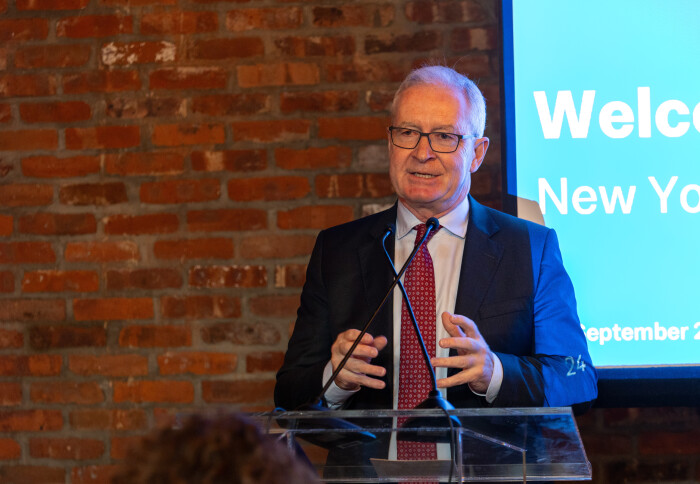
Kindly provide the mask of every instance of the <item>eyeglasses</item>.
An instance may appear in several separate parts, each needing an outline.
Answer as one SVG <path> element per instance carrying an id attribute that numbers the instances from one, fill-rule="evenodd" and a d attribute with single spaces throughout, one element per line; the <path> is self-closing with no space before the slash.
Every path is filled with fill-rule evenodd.
<path id="1" fill-rule="evenodd" d="M 460 141 L 465 138 L 476 138 L 476 136 L 464 135 L 451 133 L 439 132 L 424 133 L 416 130 L 393 126 L 388 127 L 390 134 L 391 140 L 394 145 L 400 148 L 407 149 L 414 149 L 419 144 L 420 140 L 423 136 L 427 137 L 430 146 L 433 151 L 441 153 L 450 153 L 456 151 Z"/>

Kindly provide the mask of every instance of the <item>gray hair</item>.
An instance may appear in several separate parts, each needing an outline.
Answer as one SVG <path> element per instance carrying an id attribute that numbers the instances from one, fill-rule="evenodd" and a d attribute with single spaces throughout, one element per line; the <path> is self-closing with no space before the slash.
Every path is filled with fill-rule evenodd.
<path id="1" fill-rule="evenodd" d="M 396 92 L 393 99 L 391 109 L 392 116 L 394 116 L 398 98 L 406 89 L 418 85 L 440 85 L 453 88 L 464 93 L 470 109 L 470 117 L 468 121 L 470 132 L 463 134 L 474 135 L 479 138 L 483 137 L 486 120 L 486 108 L 483 94 L 472 80 L 450 68 L 444 66 L 435 65 L 426 66 L 413 70 L 403 81 Z"/>

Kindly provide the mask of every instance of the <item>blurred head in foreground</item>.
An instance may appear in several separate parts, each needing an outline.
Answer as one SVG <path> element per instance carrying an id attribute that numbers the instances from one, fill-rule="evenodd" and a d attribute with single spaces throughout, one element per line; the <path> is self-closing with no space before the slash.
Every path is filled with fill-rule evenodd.
<path id="1" fill-rule="evenodd" d="M 239 415 L 223 415 L 215 417 L 195 416 L 187 419 L 181 428 L 163 428 L 141 440 L 139 445 L 129 450 L 128 456 L 112 479 L 112 484 L 284 484 L 307 484 L 320 482 L 317 476 L 306 464 L 299 460 L 281 443 L 266 435 L 251 421 Z"/>

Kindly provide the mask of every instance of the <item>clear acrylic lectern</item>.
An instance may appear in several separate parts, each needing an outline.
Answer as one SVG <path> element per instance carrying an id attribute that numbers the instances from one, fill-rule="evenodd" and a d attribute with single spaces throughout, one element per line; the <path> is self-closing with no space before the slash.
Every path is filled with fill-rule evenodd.
<path id="1" fill-rule="evenodd" d="M 386 482 L 506 482 L 591 480 L 591 470 L 570 408 L 481 408 L 477 409 L 459 409 L 446 412 L 439 410 L 345 410 L 277 412 L 261 413 L 252 416 L 268 431 L 311 462 L 325 482 L 363 483 Z M 436 442 L 438 458 L 432 461 L 399 461 L 394 458 L 397 440 Z"/>

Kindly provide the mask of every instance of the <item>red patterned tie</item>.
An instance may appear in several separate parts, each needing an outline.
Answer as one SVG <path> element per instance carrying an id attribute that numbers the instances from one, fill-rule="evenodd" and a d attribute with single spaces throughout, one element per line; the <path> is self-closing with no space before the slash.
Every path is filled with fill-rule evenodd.
<path id="1" fill-rule="evenodd" d="M 430 232 L 425 242 L 406 271 L 404 277 L 404 285 L 409 298 L 426 347 L 430 356 L 435 357 L 436 323 L 435 278 L 432 259 L 427 248 L 428 242 L 440 227 Z M 402 305 L 400 348 L 400 359 L 398 409 L 412 409 L 426 399 L 432 387 L 429 371 L 426 365 L 418 339 L 415 333 L 405 301 Z M 432 443 L 424 443 L 404 441 L 397 441 L 397 460 L 435 460 L 437 456 L 436 445 Z M 419 243 L 426 231 L 425 223 L 414 227 L 417 231 L 414 247 Z M 400 418 L 398 424 L 405 420 Z"/>

